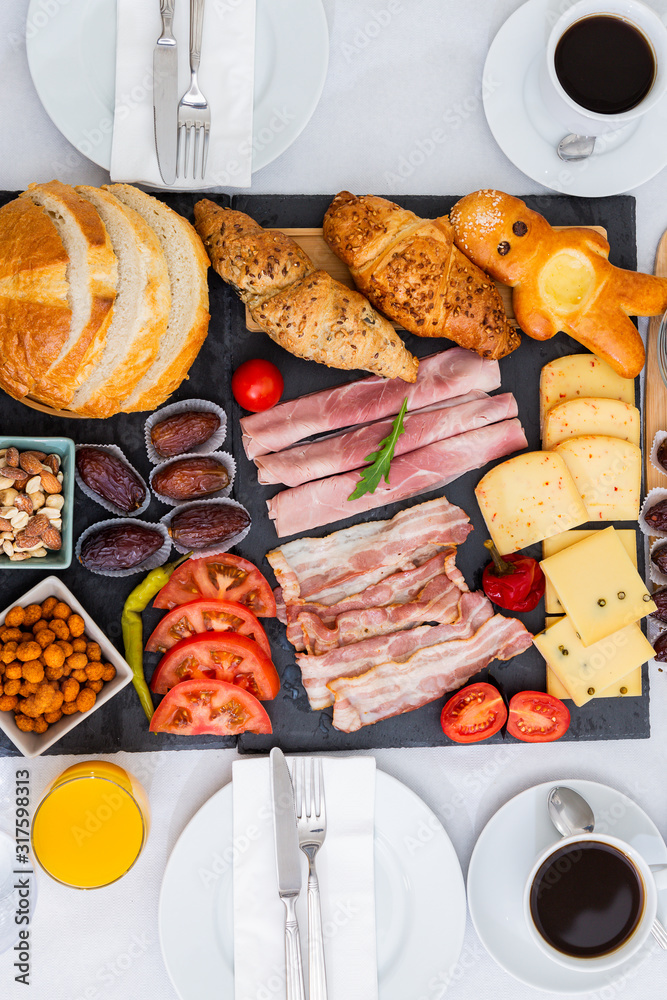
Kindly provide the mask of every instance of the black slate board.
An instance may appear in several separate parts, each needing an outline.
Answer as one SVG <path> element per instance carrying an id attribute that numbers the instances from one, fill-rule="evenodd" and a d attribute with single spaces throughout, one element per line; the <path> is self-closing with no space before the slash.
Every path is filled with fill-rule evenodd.
<path id="1" fill-rule="evenodd" d="M 285 376 L 285 399 L 358 377 L 357 373 L 340 372 L 294 358 L 261 334 L 247 332 L 242 305 L 212 270 L 209 279 L 212 315 L 209 336 L 186 381 L 172 400 L 201 397 L 215 400 L 227 409 L 231 430 L 225 446 L 233 451 L 239 465 L 234 495 L 253 515 L 253 530 L 236 550 L 273 578 L 264 554 L 279 543 L 266 514 L 265 499 L 278 489 L 257 486 L 255 466 L 246 460 L 240 441 L 238 419 L 242 414 L 228 392 L 231 373 L 243 359 L 260 355 L 276 362 Z M 441 700 L 409 714 L 387 720 L 353 734 L 341 734 L 331 727 L 331 710 L 315 714 L 309 708 L 283 627 L 276 621 L 264 620 L 282 681 L 281 692 L 267 707 L 275 730 L 272 737 L 242 736 L 237 743 L 240 752 L 264 751 L 275 744 L 294 752 L 447 744 L 439 725 Z M 150 734 L 132 687 L 127 688 L 49 750 L 49 754 L 182 749 L 234 746 L 234 739 L 208 736 L 187 738 Z M 150 471 L 142 436 L 146 414 L 121 415 L 106 421 L 57 419 L 34 411 L 0 394 L 0 433 L 66 435 L 78 442 L 117 443 L 146 478 Z M 599 199 L 574 199 L 563 196 L 527 197 L 528 205 L 544 214 L 554 225 L 601 225 L 607 229 L 613 264 L 632 269 L 636 267 L 634 198 L 624 196 Z M 549 359 L 582 350 L 573 340 L 561 335 L 544 344 L 524 338 L 520 349 L 501 362 L 502 391 L 514 391 L 531 450 L 539 448 L 538 403 L 539 370 Z M 645 667 L 642 698 L 597 700 L 574 712 L 567 739 L 649 738 L 648 674 Z M 121 652 L 119 617 L 125 597 L 141 577 L 117 580 L 95 576 L 73 564 L 61 577 Z M 318 227 L 332 196 L 241 195 L 232 204 L 265 226 Z M 486 553 L 482 545 L 486 531 L 472 492 L 489 465 L 450 484 L 445 491 L 450 502 L 461 505 L 471 517 L 475 530 L 459 551 L 458 563 L 471 589 L 479 587 Z M 517 690 L 544 687 L 544 663 L 533 648 L 508 663 L 493 662 L 491 670 L 511 696 Z M 14 602 L 46 574 L 37 570 L 0 571 L 0 608 Z M 427 218 L 446 213 L 457 197 L 416 196 L 393 199 Z M 109 515 L 77 489 L 75 496 L 75 538 L 89 525 Z M 420 357 L 450 345 L 446 340 L 427 341 L 407 335 L 408 348 Z M 163 196 L 170 206 L 191 220 L 196 195 L 180 194 Z M 354 519 L 360 521 L 391 517 L 401 507 L 439 495 L 437 491 L 404 504 L 384 507 Z M 544 627 L 543 603 L 534 612 L 520 617 L 532 632 Z M 143 519 L 158 520 L 167 510 L 154 499 Z M 150 608 L 144 615 L 146 636 L 162 615 Z M 0 755 L 19 753 L 4 735 L 0 734 Z M 149 677 L 159 657 L 148 653 L 145 672 Z M 310 533 L 321 536 L 349 522 L 342 522 Z M 213 197 L 221 205 L 231 204 L 225 196 Z M 0 205 L 15 195 L 0 193 Z M 540 557 L 539 545 L 530 553 Z"/>

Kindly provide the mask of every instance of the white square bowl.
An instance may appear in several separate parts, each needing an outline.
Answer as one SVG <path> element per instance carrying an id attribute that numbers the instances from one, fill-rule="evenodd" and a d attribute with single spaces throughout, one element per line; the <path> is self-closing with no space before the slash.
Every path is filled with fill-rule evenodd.
<path id="1" fill-rule="evenodd" d="M 50 595 L 68 604 L 71 609 L 82 617 L 85 623 L 85 633 L 91 641 L 99 642 L 103 661 L 112 663 L 116 669 L 116 675 L 110 682 L 105 682 L 92 709 L 87 712 L 62 717 L 57 723 L 50 725 L 47 731 L 42 734 L 21 731 L 17 726 L 12 712 L 0 712 L 0 728 L 21 752 L 25 757 L 32 758 L 38 756 L 104 705 L 132 680 L 132 669 L 100 629 L 67 587 L 55 576 L 50 575 L 0 613 L 0 623 L 4 623 L 7 613 L 17 605 L 26 606 L 33 603 L 42 604 Z"/>

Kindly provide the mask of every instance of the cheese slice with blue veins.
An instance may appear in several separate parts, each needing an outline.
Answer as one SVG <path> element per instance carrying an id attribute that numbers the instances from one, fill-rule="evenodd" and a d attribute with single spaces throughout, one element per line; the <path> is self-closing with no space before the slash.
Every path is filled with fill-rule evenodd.
<path id="1" fill-rule="evenodd" d="M 614 527 L 596 531 L 581 541 L 550 556 L 541 562 L 543 572 L 554 588 L 559 600 L 570 619 L 584 646 L 588 646 L 630 624 L 638 621 L 656 609 L 644 582 L 637 571 Z"/>

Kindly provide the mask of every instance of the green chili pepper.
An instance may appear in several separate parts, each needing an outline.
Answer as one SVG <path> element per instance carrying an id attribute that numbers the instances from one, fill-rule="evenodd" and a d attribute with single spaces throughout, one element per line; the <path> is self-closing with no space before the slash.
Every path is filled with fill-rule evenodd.
<path id="1" fill-rule="evenodd" d="M 172 562 L 151 570 L 143 581 L 131 592 L 126 600 L 121 617 L 121 624 L 125 650 L 125 658 L 133 671 L 133 684 L 148 720 L 152 718 L 154 710 L 151 694 L 144 675 L 143 662 L 143 626 L 141 614 L 149 602 L 167 583 L 176 567 L 189 558 L 192 553 L 187 554 Z"/>

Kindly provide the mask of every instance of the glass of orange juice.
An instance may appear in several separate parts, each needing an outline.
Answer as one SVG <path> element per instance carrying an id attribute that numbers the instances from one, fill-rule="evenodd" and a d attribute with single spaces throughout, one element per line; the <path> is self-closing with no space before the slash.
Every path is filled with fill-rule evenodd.
<path id="1" fill-rule="evenodd" d="M 56 880 L 68 886 L 83 889 L 103 887 L 116 881 L 130 870 L 139 857 L 148 836 L 150 815 L 146 793 L 135 777 L 116 764 L 105 761 L 96 760 L 78 763 L 67 769 L 50 784 L 39 803 L 32 822 L 31 836 L 33 852 L 42 868 Z"/>

